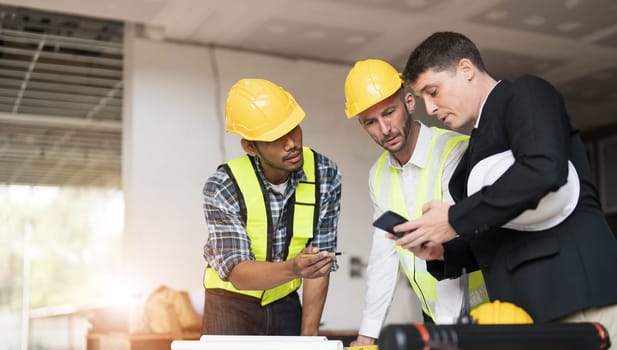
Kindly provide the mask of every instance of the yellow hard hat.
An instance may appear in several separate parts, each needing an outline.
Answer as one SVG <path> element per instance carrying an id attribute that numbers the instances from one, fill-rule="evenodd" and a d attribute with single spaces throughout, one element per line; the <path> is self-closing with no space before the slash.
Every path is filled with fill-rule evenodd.
<path id="1" fill-rule="evenodd" d="M 346 96 L 345 110 L 347 118 L 351 119 L 363 111 L 391 96 L 402 87 L 403 81 L 400 74 L 395 68 L 385 61 L 377 59 L 366 59 L 355 63 L 353 67 L 348 74 L 345 83 L 345 98 Z"/>
<path id="2" fill-rule="evenodd" d="M 273 141 L 283 136 L 300 124 L 306 114 L 290 94 L 281 87 L 267 80 L 261 79 L 241 79 L 232 86 L 228 94 L 225 109 L 226 118 L 225 123 L 226 131 L 234 132 L 251 141 Z"/>
<path id="3" fill-rule="evenodd" d="M 478 324 L 529 324 L 533 323 L 533 320 L 529 314 L 522 308 L 510 302 L 500 302 L 498 299 L 492 302 L 479 305 L 470 312 L 472 318 L 476 319 Z"/>

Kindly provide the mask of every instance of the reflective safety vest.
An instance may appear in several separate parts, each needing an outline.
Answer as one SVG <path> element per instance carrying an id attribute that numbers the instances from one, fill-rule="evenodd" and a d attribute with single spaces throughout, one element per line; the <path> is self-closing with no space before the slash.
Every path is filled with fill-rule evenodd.
<path id="1" fill-rule="evenodd" d="M 232 160 L 222 165 L 235 182 L 246 208 L 243 218 L 246 224 L 246 230 L 251 242 L 251 249 L 257 261 L 272 261 L 272 241 L 275 231 L 270 214 L 270 207 L 264 184 L 260 180 L 256 172 L 256 163 L 247 155 Z M 299 254 L 313 236 L 319 214 L 319 186 L 315 164 L 315 155 L 311 149 L 304 147 L 303 152 L 304 163 L 303 168 L 306 179 L 299 182 L 294 195 L 287 203 L 287 212 L 292 214 L 293 218 L 287 221 L 288 246 L 287 261 Z M 204 287 L 209 288 L 217 288 L 261 299 L 261 305 L 264 306 L 284 297 L 298 289 L 301 284 L 301 279 L 297 278 L 267 290 L 240 290 L 235 288 L 231 282 L 222 280 L 213 268 L 207 267 L 204 274 Z"/>
<path id="2" fill-rule="evenodd" d="M 422 215 L 422 205 L 429 201 L 442 199 L 442 174 L 445 163 L 449 155 L 457 145 L 468 142 L 469 137 L 446 130 L 433 127 L 434 134 L 430 141 L 429 152 L 426 166 L 420 170 L 416 188 L 412 216 L 409 215 L 400 180 L 400 169 L 387 166 L 388 151 L 384 152 L 378 160 L 373 181 L 373 193 L 381 209 L 385 211 L 389 209 L 407 218 L 415 219 Z M 416 257 L 408 250 L 396 245 L 396 250 L 399 256 L 400 263 L 410 283 L 421 302 L 423 311 L 436 322 L 435 304 L 437 297 L 437 281 L 427 270 L 426 261 Z M 488 300 L 481 271 L 475 271 L 469 275 L 470 304 L 475 305 Z"/>

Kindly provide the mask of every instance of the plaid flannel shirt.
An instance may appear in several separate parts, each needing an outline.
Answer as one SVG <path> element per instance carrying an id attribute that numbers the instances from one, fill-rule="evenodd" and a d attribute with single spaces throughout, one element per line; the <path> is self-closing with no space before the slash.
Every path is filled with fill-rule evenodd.
<path id="1" fill-rule="evenodd" d="M 210 267 L 214 268 L 222 279 L 226 280 L 231 270 L 240 262 L 255 259 L 250 246 L 250 239 L 246 231 L 246 226 L 241 217 L 241 205 L 238 201 L 238 191 L 229 175 L 223 169 L 219 169 L 208 179 L 203 189 L 204 201 L 203 207 L 209 235 L 204 248 L 204 257 Z M 341 175 L 336 164 L 331 160 L 315 151 L 315 167 L 318 173 L 320 184 L 320 212 L 314 214 L 319 215 L 317 229 L 310 244 L 322 250 L 335 252 L 337 243 L 337 228 L 340 210 L 341 186 Z M 287 235 L 287 228 L 285 223 L 289 214 L 285 207 L 287 202 L 294 193 L 299 181 L 306 178 L 302 168 L 292 173 L 288 181 L 288 185 L 284 194 L 275 191 L 265 177 L 259 165 L 256 173 L 266 186 L 269 199 L 275 235 L 272 246 L 272 262 L 278 262 L 287 259 L 284 255 Z M 331 271 L 337 270 L 338 266 L 335 261 Z"/>

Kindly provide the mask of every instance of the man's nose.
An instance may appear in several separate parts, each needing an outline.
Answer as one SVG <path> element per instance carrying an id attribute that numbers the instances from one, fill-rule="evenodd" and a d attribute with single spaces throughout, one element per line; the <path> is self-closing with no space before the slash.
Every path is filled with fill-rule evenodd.
<path id="1" fill-rule="evenodd" d="M 292 137 L 291 133 L 289 133 L 284 136 L 283 137 L 283 147 L 285 150 L 289 150 L 297 147 L 294 137 Z"/>
<path id="2" fill-rule="evenodd" d="M 426 106 L 426 111 L 428 115 L 434 115 L 436 114 L 438 109 L 436 104 L 434 103 L 433 103 L 432 99 L 424 98 L 425 108 Z"/>
<path id="3" fill-rule="evenodd" d="M 390 124 L 384 119 L 382 118 L 379 119 L 379 124 L 382 134 L 386 135 L 390 133 L 391 128 Z"/>

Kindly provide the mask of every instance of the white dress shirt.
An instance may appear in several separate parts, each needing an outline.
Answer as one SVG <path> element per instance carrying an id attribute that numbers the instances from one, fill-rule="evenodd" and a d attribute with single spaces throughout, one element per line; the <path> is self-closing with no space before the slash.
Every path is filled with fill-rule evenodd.
<path id="1" fill-rule="evenodd" d="M 375 229 L 367 270 L 367 287 L 362 319 L 359 331 L 360 335 L 377 338 L 385 320 L 393 298 L 399 274 L 399 256 L 396 251 L 394 241 L 385 238 L 385 232 L 379 229 Z M 401 169 L 400 181 L 409 213 L 413 212 L 415 193 L 420 170 L 427 165 L 430 143 L 435 131 L 418 121 L 414 121 L 420 124 L 420 130 L 413 154 L 409 161 L 401 167 L 395 158 L 390 154 L 387 160 L 387 166 Z M 436 307 L 437 323 L 453 323 L 459 314 L 463 298 L 463 293 L 458 279 L 454 280 L 446 280 L 438 282 Z M 442 200 L 447 203 L 454 203 L 448 189 L 448 183 L 457 164 L 466 149 L 466 143 L 456 147 L 450 154 L 444 165 L 442 177 Z M 373 185 L 377 161 L 372 167 L 369 174 L 369 187 L 374 210 L 374 219 L 383 213 L 374 196 Z"/>

